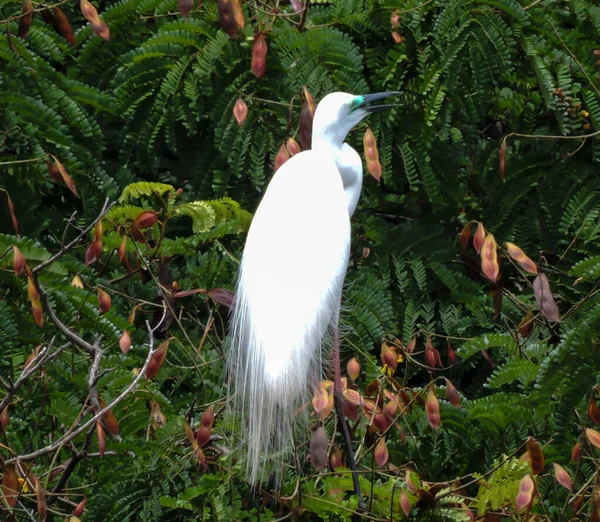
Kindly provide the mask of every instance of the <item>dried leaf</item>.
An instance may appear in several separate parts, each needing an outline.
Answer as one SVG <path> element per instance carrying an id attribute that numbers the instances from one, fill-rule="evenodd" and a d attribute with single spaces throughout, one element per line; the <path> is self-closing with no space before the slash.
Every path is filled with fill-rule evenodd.
<path id="1" fill-rule="evenodd" d="M 4 471 L 1 487 L 2 495 L 7 502 L 10 508 L 16 505 L 18 497 L 19 487 L 18 478 L 14 466 L 10 465 L 6 465 Z"/>
<path id="2" fill-rule="evenodd" d="M 106 431 L 113 437 L 117 437 L 119 432 L 119 427 L 118 422 L 115 416 L 111 410 L 107 410 L 106 412 L 102 414 L 102 418 Z M 100 397 L 98 398 L 100 409 L 104 409 L 107 405 L 105 401 Z"/>
<path id="3" fill-rule="evenodd" d="M 595 399 L 593 397 L 590 401 L 588 408 L 588 414 L 589 416 L 593 421 L 596 425 L 600 425 L 600 408 L 597 404 Z"/>
<path id="4" fill-rule="evenodd" d="M 347 364 L 347 373 L 351 381 L 353 382 L 359 377 L 360 373 L 360 365 L 356 357 L 353 357 Z"/>
<path id="5" fill-rule="evenodd" d="M 483 272 L 491 281 L 496 282 L 499 274 L 499 267 L 497 253 L 497 244 L 493 235 L 489 233 L 485 238 L 480 250 L 481 262 L 481 267 Z"/>
<path id="6" fill-rule="evenodd" d="M 16 276 L 18 276 L 22 273 L 25 268 L 26 260 L 24 256 L 15 244 L 13 247 L 13 266 Z"/>
<path id="7" fill-rule="evenodd" d="M 18 221 L 16 217 L 14 205 L 10 196 L 8 192 L 4 191 L 6 193 L 8 206 L 11 217 L 13 228 L 14 230 L 16 235 L 19 235 L 18 226 Z"/>
<path id="8" fill-rule="evenodd" d="M 233 110 L 233 114 L 236 121 L 239 127 L 243 124 L 248 114 L 248 108 L 246 104 L 242 98 L 238 98 L 235 103 Z"/>
<path id="9" fill-rule="evenodd" d="M 224 288 L 217 288 L 206 291 L 207 296 L 217 303 L 225 306 L 232 309 L 234 303 L 235 295 L 232 291 Z"/>
<path id="10" fill-rule="evenodd" d="M 540 444 L 534 439 L 528 439 L 526 447 L 527 445 L 528 462 L 530 466 L 531 470 L 534 475 L 537 475 L 543 472 L 544 468 L 544 458 L 542 450 Z"/>
<path id="11" fill-rule="evenodd" d="M 99 449 L 100 457 L 103 457 L 104 454 L 106 449 L 106 442 L 104 430 L 102 423 L 100 419 L 98 419 L 96 423 L 96 429 L 98 440 Z"/>
<path id="12" fill-rule="evenodd" d="M 572 486 L 571 479 L 567 471 L 563 467 L 556 463 L 553 463 L 554 471 L 554 475 L 558 483 L 568 490 L 572 492 Z"/>
<path id="13" fill-rule="evenodd" d="M 35 484 L 37 507 L 39 519 L 39 522 L 46 522 L 48 515 L 48 509 L 44 490 L 43 485 L 37 478 L 32 475 L 30 475 Z"/>
<path id="14" fill-rule="evenodd" d="M 446 384 L 445 394 L 447 399 L 454 407 L 459 408 L 460 406 L 460 396 L 457 390 L 454 386 L 449 379 L 445 378 Z"/>
<path id="15" fill-rule="evenodd" d="M 469 240 L 471 236 L 471 228 L 472 222 L 468 222 L 464 227 L 459 237 L 459 242 L 462 249 L 465 250 L 468 246 Z"/>
<path id="16" fill-rule="evenodd" d="M 537 302 L 540 307 L 541 314 L 550 322 L 560 322 L 560 314 L 551 291 L 548 280 L 545 274 L 541 273 L 535 278 L 533 284 L 534 294 Z"/>
<path id="17" fill-rule="evenodd" d="M 473 241 L 473 245 L 477 253 L 479 254 L 483 245 L 486 236 L 485 231 L 483 224 L 479 222 L 477 228 Z"/>
<path id="18" fill-rule="evenodd" d="M 99 311 L 100 315 L 103 315 L 109 311 L 111 307 L 111 299 L 110 295 L 103 290 L 99 288 L 97 290 L 97 295 L 99 303 Z"/>
<path id="19" fill-rule="evenodd" d="M 585 430 L 586 436 L 589 442 L 595 447 L 600 449 L 600 433 L 597 431 L 590 428 L 586 428 Z"/>
<path id="20" fill-rule="evenodd" d="M 193 430 L 190 425 L 187 419 L 185 417 L 184 419 L 184 430 L 186 434 L 186 436 L 192 447 L 195 447 L 196 443 L 196 439 Z"/>
<path id="21" fill-rule="evenodd" d="M 517 246 L 513 243 L 507 241 L 505 244 L 507 248 L 508 254 L 526 271 L 535 275 L 538 274 L 538 269 L 536 264 Z"/>
<path id="22" fill-rule="evenodd" d="M 266 71 L 266 57 L 268 49 L 265 36 L 261 31 L 255 35 L 252 53 L 251 65 L 251 69 L 254 75 L 259 79 L 263 77 Z"/>
<path id="23" fill-rule="evenodd" d="M 165 360 L 167 355 L 170 342 L 170 339 L 161 344 L 153 355 L 150 361 L 146 370 L 146 379 L 150 380 L 155 377 Z"/>
<path id="24" fill-rule="evenodd" d="M 124 330 L 119 340 L 119 346 L 122 353 L 125 354 L 130 350 L 131 346 L 131 340 L 129 332 L 126 330 Z"/>
<path id="25" fill-rule="evenodd" d="M 310 441 L 310 458 L 312 466 L 318 471 L 326 467 L 328 462 L 327 451 L 328 441 L 326 431 L 321 425 L 315 432 Z"/>
<path id="26" fill-rule="evenodd" d="M 63 164 L 54 156 L 50 156 L 54 161 L 56 168 L 57 168 L 62 180 L 67 186 L 72 193 L 77 197 L 79 197 L 72 179 L 67 172 Z"/>
<path id="27" fill-rule="evenodd" d="M 140 229 L 150 228 L 157 223 L 159 215 L 158 212 L 150 210 L 144 210 L 135 218 L 131 226 Z"/>
<path id="28" fill-rule="evenodd" d="M 291 157 L 285 143 L 280 146 L 280 147 L 275 158 L 274 167 L 274 173 Z"/>
<path id="29" fill-rule="evenodd" d="M 411 504 L 407 494 L 405 490 L 403 489 L 402 488 L 400 495 L 400 506 L 402 510 L 406 517 L 409 517 L 411 508 Z"/>
<path id="30" fill-rule="evenodd" d="M 518 325 L 517 329 L 520 335 L 526 340 L 531 334 L 533 329 L 533 313 L 530 309 L 525 316 Z"/>
<path id="31" fill-rule="evenodd" d="M 430 425 L 433 429 L 437 431 L 440 426 L 440 409 L 439 402 L 433 390 L 434 389 L 429 388 L 428 395 L 425 404 L 425 408 L 427 416 L 428 421 Z"/>
<path id="32" fill-rule="evenodd" d="M 505 166 L 506 146 L 506 142 L 507 138 L 505 137 L 502 141 L 499 154 L 499 169 L 502 182 L 505 178 Z"/>
<path id="33" fill-rule="evenodd" d="M 21 39 L 25 38 L 31 26 L 32 21 L 33 17 L 33 8 L 31 0 L 24 0 L 23 2 L 21 11 L 22 15 L 19 20 L 18 34 Z"/>
<path id="34" fill-rule="evenodd" d="M 17 49 L 15 45 L 12 37 L 12 33 L 10 29 L 10 26 L 8 18 L 6 21 L 6 28 L 5 26 L 7 37 L 7 42 L 9 47 L 12 51 L 13 53 L 18 54 Z"/>
<path id="35" fill-rule="evenodd" d="M 384 437 L 381 437 L 374 450 L 374 458 L 376 463 L 379 468 L 383 468 L 387 463 L 389 458 L 389 454 L 387 446 Z"/>
<path id="36" fill-rule="evenodd" d="M 312 402 L 314 410 L 318 418 L 323 422 L 331 412 L 334 404 L 332 388 L 330 385 L 327 389 L 324 384 L 328 381 L 323 381 L 320 385 L 315 387 Z"/>
<path id="37" fill-rule="evenodd" d="M 376 140 L 370 128 L 367 128 L 363 140 L 364 153 L 368 171 L 379 183 L 381 179 L 382 167 L 379 159 L 379 155 Z"/>
<path id="38" fill-rule="evenodd" d="M 52 14 L 49 16 L 52 16 L 55 22 L 55 28 L 60 35 L 73 46 L 76 46 L 76 40 L 71 26 L 68 19 L 64 13 L 60 8 L 56 7 L 52 9 Z M 43 12 L 49 12 L 48 10 Z"/>
<path id="39" fill-rule="evenodd" d="M 155 401 L 151 401 L 151 418 L 153 423 L 152 426 L 153 429 L 156 430 L 163 427 L 166 422 L 166 417 L 161 411 L 159 403 Z"/>
<path id="40" fill-rule="evenodd" d="M 182 17 L 186 18 L 189 15 L 193 8 L 193 0 L 178 0 L 178 8 L 182 16 Z"/>
<path id="41" fill-rule="evenodd" d="M 531 504 L 535 488 L 533 480 L 529 474 L 520 481 L 519 486 L 519 492 L 516 498 L 516 510 L 520 511 Z"/>

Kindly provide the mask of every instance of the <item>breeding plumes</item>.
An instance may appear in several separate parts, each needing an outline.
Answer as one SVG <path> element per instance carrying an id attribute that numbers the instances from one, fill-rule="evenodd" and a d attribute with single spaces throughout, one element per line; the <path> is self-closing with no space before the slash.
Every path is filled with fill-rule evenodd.
<path id="1" fill-rule="evenodd" d="M 297 410 L 308 401 L 311 387 L 322 379 L 326 333 L 337 330 L 342 289 L 350 252 L 350 219 L 357 205 L 362 186 L 362 163 L 359 154 L 344 141 L 351 129 L 370 113 L 393 105 L 372 106 L 368 104 L 396 93 L 383 93 L 360 96 L 337 92 L 328 95 L 318 104 L 313 121 L 312 149 L 295 155 L 280 167 L 272 179 L 254 216 L 247 238 L 239 272 L 230 331 L 228 362 L 230 396 L 241 420 L 242 448 L 249 482 L 256 483 L 264 479 L 263 472 L 268 461 L 278 465 L 293 446 Z"/>

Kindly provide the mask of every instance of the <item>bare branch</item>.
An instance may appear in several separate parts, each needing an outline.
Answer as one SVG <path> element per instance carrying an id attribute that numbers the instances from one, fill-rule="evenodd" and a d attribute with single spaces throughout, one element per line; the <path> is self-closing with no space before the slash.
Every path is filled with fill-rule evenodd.
<path id="1" fill-rule="evenodd" d="M 41 263 L 32 270 L 34 274 L 39 272 L 56 261 L 80 242 L 91 230 L 108 212 L 115 204 L 115 202 L 109 203 L 109 198 L 107 198 L 101 211 L 94 221 L 83 230 L 81 232 L 77 237 L 68 244 L 64 246 L 55 254 L 45 261 Z"/>

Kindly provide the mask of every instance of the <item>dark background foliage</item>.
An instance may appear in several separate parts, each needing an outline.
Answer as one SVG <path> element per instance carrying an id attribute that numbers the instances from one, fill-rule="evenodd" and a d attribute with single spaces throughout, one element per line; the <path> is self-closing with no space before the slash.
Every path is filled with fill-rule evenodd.
<path id="1" fill-rule="evenodd" d="M 379 470 L 370 449 L 381 437 L 363 414 L 353 427 L 365 494 L 373 520 L 401 519 L 400 493 L 408 495 L 415 519 L 468 520 L 468 513 L 519 519 L 514 503 L 522 477 L 533 470 L 518 461 L 530 436 L 544 447 L 546 470 L 535 478 L 540 495 L 531 509 L 543 520 L 573 520 L 576 503 L 583 519 L 598 517 L 595 490 L 597 462 L 584 428 L 593 426 L 598 357 L 600 246 L 600 139 L 600 8 L 592 0 L 436 0 L 311 2 L 305 14 L 285 2 L 243 1 L 245 27 L 232 38 L 220 26 L 217 2 L 206 0 L 183 19 L 174 0 L 108 0 L 94 4 L 112 34 L 108 42 L 95 35 L 75 1 L 59 3 L 75 32 L 75 47 L 42 19 L 46 4 L 37 4 L 27 36 L 19 37 L 22 4 L 8 0 L 0 4 L 0 167 L 1 171 L 0 248 L 0 398 L 9 398 L 0 443 L 4 474 L 20 455 L 45 492 L 51 519 L 62 520 L 85 495 L 90 499 L 81 520 L 267 520 L 291 514 L 303 520 L 349 520 L 356 505 L 348 473 L 317 475 L 306 460 L 307 440 L 300 445 L 303 474 L 290 467 L 280 497 L 268 491 L 253 495 L 232 450 L 240 426 L 226 414 L 222 361 L 228 309 L 202 292 L 174 299 L 176 291 L 233 287 L 246 228 L 272 173 L 276 153 L 288 137 L 297 135 L 304 86 L 318 100 L 335 89 L 358 94 L 397 89 L 400 108 L 373 116 L 347 140 L 360 152 L 367 123 L 376 136 L 383 172 L 381 184 L 366 174 L 363 193 L 353 221 L 353 250 L 345 296 L 343 359 L 358 357 L 362 370 L 356 385 L 365 398 L 369 382 L 380 381 L 379 401 L 402 385 L 413 400 L 397 419 L 406 441 L 393 426 L 385 436 L 390 461 Z M 119 202 L 103 220 L 103 248 L 98 262 L 84 264 L 92 233 L 37 275 L 59 320 L 82 338 L 103 348 L 98 380 L 90 387 L 91 355 L 64 336 L 47 316 L 42 329 L 34 323 L 25 275 L 14 275 L 13 246 L 18 246 L 31 268 L 48 259 L 98 216 L 106 199 Z M 126 389 L 147 358 L 149 337 L 144 321 L 157 325 L 165 298 L 171 306 L 153 347 L 170 339 L 167 358 L 157 375 L 113 407 L 120 436 L 106 439 L 107 452 L 101 459 L 94 427 L 58 449 L 27 458 L 94 415 L 93 390 L 110 403 Z M 475 248 L 460 249 L 458 236 L 469 221 L 481 222 L 499 245 L 501 277 L 496 285 L 485 277 Z M 540 314 L 530 276 L 506 255 L 506 241 L 516 243 L 547 276 L 562 318 L 559 324 Z M 127 241 L 131 275 L 119 259 L 117 249 L 141 210 L 157 211 L 160 222 L 147 231 L 148 243 Z M 210 404 L 217 414 L 203 467 L 185 433 L 186 421 L 195 429 Z M 404 354 L 393 381 L 381 371 L 380 350 L 385 339 L 401 353 L 416 338 L 416 351 Z M 29 354 L 47 345 L 60 352 L 14 390 Z M 265 32 L 268 48 L 265 76 L 257 79 L 250 66 L 255 31 Z M 433 379 L 441 407 L 441 429 L 432 430 L 421 404 Z M 12 512 L 4 505 L 2 516 L 36 517 L 40 502 L 30 486 Z M 569 470 L 577 496 L 556 485 L 552 475 L 554 461 Z M 80 197 L 48 174 L 55 157 L 63 164 Z M 428 340 L 441 354 L 442 368 L 429 372 L 425 355 Z M 461 393 L 460 409 L 445 401 L 446 376 Z M 240 127 L 231 113 L 238 97 L 248 105 L 248 117 Z M 113 304 L 106 314 L 98 315 L 97 287 L 109 293 Z M 406 467 L 419 474 L 422 494 L 408 489 Z M 124 354 L 118 347 L 125 329 L 131 333 L 132 349 Z M 332 416 L 325 422 L 330 439 L 342 445 Z M 533 331 L 517 333 L 527 312 L 531 312 Z M 467 488 L 444 489 L 438 484 L 459 478 Z M 580 441 L 584 459 L 571 463 L 571 449 Z M 13 229 L 7 194 L 12 198 L 19 229 Z M 460 356 L 455 366 L 447 356 L 452 349 Z M 71 285 L 78 274 L 83 288 Z"/>

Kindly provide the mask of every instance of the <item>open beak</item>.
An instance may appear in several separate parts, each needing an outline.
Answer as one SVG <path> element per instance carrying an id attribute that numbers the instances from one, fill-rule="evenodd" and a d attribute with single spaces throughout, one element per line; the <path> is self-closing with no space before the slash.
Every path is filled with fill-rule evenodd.
<path id="1" fill-rule="evenodd" d="M 391 91 L 387 92 L 377 93 L 362 95 L 363 101 L 360 108 L 370 113 L 377 112 L 382 110 L 386 110 L 397 107 L 402 105 L 398 104 L 367 105 L 372 103 L 386 98 L 392 96 L 400 94 L 400 92 L 396 91 Z"/>

